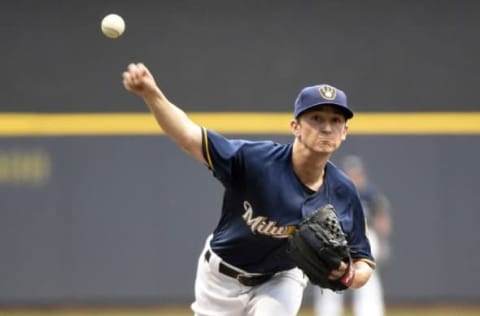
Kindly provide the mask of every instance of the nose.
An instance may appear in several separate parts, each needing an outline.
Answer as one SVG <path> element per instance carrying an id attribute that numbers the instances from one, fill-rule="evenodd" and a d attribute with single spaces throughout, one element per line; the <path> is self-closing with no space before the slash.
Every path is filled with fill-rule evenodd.
<path id="1" fill-rule="evenodd" d="M 331 123 L 327 120 L 325 120 L 320 124 L 320 128 L 321 132 L 328 133 L 332 132 L 332 127 Z"/>

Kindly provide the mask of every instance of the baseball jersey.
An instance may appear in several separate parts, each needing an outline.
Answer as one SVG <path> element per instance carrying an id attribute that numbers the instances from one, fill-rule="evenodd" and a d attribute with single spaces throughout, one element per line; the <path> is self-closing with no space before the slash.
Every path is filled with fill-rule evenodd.
<path id="1" fill-rule="evenodd" d="M 308 194 L 294 172 L 292 162 L 292 144 L 281 144 L 270 141 L 251 141 L 239 139 L 228 139 L 218 133 L 202 128 L 202 144 L 204 157 L 209 168 L 225 188 L 220 219 L 214 231 L 210 246 L 215 253 L 228 263 L 251 273 L 273 273 L 293 268 L 295 264 L 287 254 L 287 238 L 295 230 L 295 226 L 306 216 L 328 203 L 334 206 L 341 225 L 347 237 L 353 259 L 362 259 L 374 266 L 374 260 L 371 254 L 369 242 L 365 234 L 365 220 L 360 200 L 353 184 L 333 163 L 327 162 L 323 184 L 318 191 Z"/>

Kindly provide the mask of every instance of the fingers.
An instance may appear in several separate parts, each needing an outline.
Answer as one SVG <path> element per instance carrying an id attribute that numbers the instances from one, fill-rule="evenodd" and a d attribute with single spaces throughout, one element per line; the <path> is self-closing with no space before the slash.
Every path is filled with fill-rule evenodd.
<path id="1" fill-rule="evenodd" d="M 130 64 L 129 64 L 126 71 L 122 73 L 124 87 L 129 91 L 132 91 L 137 89 L 140 88 L 143 82 L 143 78 L 145 74 L 149 74 L 148 70 L 147 69 L 144 64 L 140 63 L 134 64 L 136 63 L 132 63 Z"/>
<path id="2" fill-rule="evenodd" d="M 157 85 L 154 78 L 149 71 L 146 66 L 142 63 L 132 63 L 128 65 L 126 71 L 122 73 L 123 80 L 123 84 L 126 90 L 130 92 L 134 93 L 143 98 L 147 98 L 156 96 L 160 97 L 164 97 Z"/>

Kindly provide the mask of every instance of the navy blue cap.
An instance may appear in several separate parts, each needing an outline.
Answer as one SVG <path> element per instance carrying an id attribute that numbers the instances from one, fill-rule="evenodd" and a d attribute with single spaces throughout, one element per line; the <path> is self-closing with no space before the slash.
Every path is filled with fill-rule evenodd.
<path id="1" fill-rule="evenodd" d="M 353 112 L 347 105 L 347 98 L 344 92 L 332 86 L 325 84 L 321 84 L 319 85 L 311 86 L 303 88 L 297 97 L 294 108 L 294 117 L 296 118 L 305 111 L 321 105 L 330 105 L 336 107 L 342 112 L 346 119 L 349 119 L 353 117 Z"/>

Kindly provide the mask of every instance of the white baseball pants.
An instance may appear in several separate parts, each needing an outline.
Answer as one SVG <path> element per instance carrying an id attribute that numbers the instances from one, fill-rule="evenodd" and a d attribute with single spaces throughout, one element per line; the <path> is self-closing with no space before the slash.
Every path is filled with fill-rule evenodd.
<path id="1" fill-rule="evenodd" d="M 243 285 L 236 280 L 219 272 L 217 268 L 222 259 L 212 252 L 209 262 L 206 261 L 204 254 L 209 248 L 210 237 L 208 239 L 198 261 L 197 272 L 195 283 L 195 301 L 191 307 L 196 316 L 296 316 L 302 303 L 303 293 L 307 283 L 307 279 L 301 271 L 297 268 L 275 274 L 271 279 L 260 285 L 251 287 Z"/>

